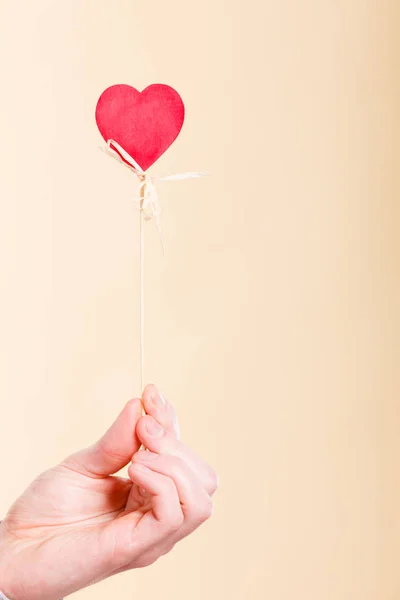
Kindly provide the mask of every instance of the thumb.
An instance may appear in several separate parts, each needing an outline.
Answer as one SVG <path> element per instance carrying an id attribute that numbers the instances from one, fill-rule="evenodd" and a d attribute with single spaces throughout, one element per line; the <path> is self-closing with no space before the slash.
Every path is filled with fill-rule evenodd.
<path id="1" fill-rule="evenodd" d="M 136 426 L 142 415 L 142 405 L 139 399 L 129 401 L 118 417 L 108 430 L 95 444 L 68 457 L 62 464 L 84 475 L 95 477 L 104 477 L 117 472 L 125 466 L 131 461 L 132 457 L 138 450 L 140 446 L 136 433 Z"/>

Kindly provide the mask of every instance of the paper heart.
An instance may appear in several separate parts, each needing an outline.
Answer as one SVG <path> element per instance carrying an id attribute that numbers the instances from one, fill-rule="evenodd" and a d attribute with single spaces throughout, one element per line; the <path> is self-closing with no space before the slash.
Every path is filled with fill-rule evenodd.
<path id="1" fill-rule="evenodd" d="M 177 92 L 169 86 L 161 84 L 150 85 L 141 92 L 129 85 L 119 84 L 110 87 L 103 92 L 98 101 L 96 109 L 96 122 L 102 136 L 106 142 L 111 139 L 118 143 L 139 165 L 145 172 L 167 150 L 177 137 L 183 125 L 185 113 L 183 101 Z"/>

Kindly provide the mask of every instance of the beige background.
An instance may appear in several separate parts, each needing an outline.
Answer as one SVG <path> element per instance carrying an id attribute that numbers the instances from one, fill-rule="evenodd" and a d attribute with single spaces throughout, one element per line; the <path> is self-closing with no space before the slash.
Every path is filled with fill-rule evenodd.
<path id="1" fill-rule="evenodd" d="M 95 101 L 106 86 L 125 82 L 142 88 L 156 81 L 176 86 L 187 104 L 187 121 L 180 139 L 153 170 L 160 173 L 199 169 L 213 172 L 210 179 L 163 185 L 161 191 L 166 257 L 162 259 L 154 226 L 149 225 L 146 243 L 147 379 L 157 382 L 179 411 L 185 439 L 216 466 L 222 480 L 214 520 L 155 567 L 127 574 L 76 594 L 78 598 L 168 598 L 178 600 L 394 600 L 400 597 L 399 391 L 399 144 L 399 5 L 397 0 L 286 0 L 134 2 L 130 0 L 0 0 L 1 120 L 0 237 L 1 332 L 0 389 L 1 514 L 36 474 L 102 433 L 129 397 L 138 394 L 138 216 L 131 205 L 135 182 L 127 171 L 98 151 L 101 140 L 94 123 Z"/>

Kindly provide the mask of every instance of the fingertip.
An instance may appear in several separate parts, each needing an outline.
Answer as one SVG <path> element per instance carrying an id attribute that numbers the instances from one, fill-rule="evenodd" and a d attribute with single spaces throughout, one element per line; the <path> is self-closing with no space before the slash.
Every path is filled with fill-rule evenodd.
<path id="1" fill-rule="evenodd" d="M 136 434 L 140 442 L 143 443 L 146 435 L 146 423 L 148 419 L 148 415 L 142 415 L 138 421 L 136 425 Z"/>
<path id="2" fill-rule="evenodd" d="M 137 485 L 141 486 L 145 483 L 144 478 L 146 478 L 153 475 L 153 471 L 142 464 L 138 462 L 132 462 L 128 469 L 128 475 L 132 482 L 137 484 Z"/>
<path id="3" fill-rule="evenodd" d="M 142 395 L 142 399 L 143 403 L 152 403 L 156 397 L 157 398 L 160 394 L 158 387 L 154 384 L 147 384 L 145 388 Z"/>
<path id="4" fill-rule="evenodd" d="M 121 416 L 124 424 L 124 430 L 130 431 L 133 442 L 132 450 L 131 457 L 132 453 L 136 451 L 140 445 L 136 430 L 138 422 L 142 416 L 143 412 L 141 400 L 137 398 L 133 398 L 126 403 L 124 410 Z"/>
<path id="5" fill-rule="evenodd" d="M 139 412 L 141 413 L 142 408 L 141 399 L 139 398 L 134 398 L 129 400 L 126 404 L 125 408 L 128 410 L 136 413 Z"/>
<path id="6" fill-rule="evenodd" d="M 148 422 L 151 420 L 153 420 L 153 418 L 151 415 L 145 414 L 146 415 L 142 415 L 137 424 L 138 429 L 143 430 L 145 427 L 147 422 Z"/>
<path id="7" fill-rule="evenodd" d="M 122 413 L 123 419 L 126 424 L 135 431 L 136 430 L 136 426 L 141 417 L 142 417 L 143 411 L 141 400 L 137 398 L 133 398 L 127 402 Z"/>
<path id="8" fill-rule="evenodd" d="M 148 414 L 144 414 L 146 415 L 142 415 L 138 422 L 137 426 L 139 433 L 143 435 L 147 434 L 147 430 L 150 425 L 150 427 L 154 424 L 158 422 L 156 420 L 152 415 Z"/>
<path id="9" fill-rule="evenodd" d="M 146 415 L 141 417 L 141 418 L 138 422 L 136 431 L 140 441 L 149 449 L 155 444 L 157 445 L 167 432 L 165 428 L 152 416 L 146 414 Z"/>
<path id="10" fill-rule="evenodd" d="M 146 413 L 152 416 L 164 426 L 168 429 L 174 418 L 175 413 L 159 390 L 154 384 L 146 388 L 146 392 L 143 396 L 143 406 Z"/>

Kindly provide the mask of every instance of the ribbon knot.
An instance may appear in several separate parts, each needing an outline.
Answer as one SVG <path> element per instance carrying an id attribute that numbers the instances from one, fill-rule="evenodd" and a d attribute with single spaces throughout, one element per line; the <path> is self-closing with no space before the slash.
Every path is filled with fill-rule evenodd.
<path id="1" fill-rule="evenodd" d="M 106 150 L 107 153 L 131 170 L 139 178 L 139 197 L 134 198 L 134 206 L 141 212 L 146 220 L 155 220 L 158 228 L 160 231 L 160 215 L 161 211 L 156 187 L 153 178 L 145 171 L 139 165 L 118 143 L 112 140 L 108 140 Z"/>
<path id="2" fill-rule="evenodd" d="M 146 220 L 155 220 L 158 229 L 161 234 L 160 221 L 161 208 L 160 206 L 155 181 L 174 181 L 207 176 L 207 173 L 199 172 L 191 172 L 176 174 L 155 178 L 141 168 L 139 164 L 116 142 L 112 139 L 108 140 L 105 152 L 117 160 L 132 171 L 139 178 L 139 197 L 134 198 L 134 205 L 143 215 Z"/>

